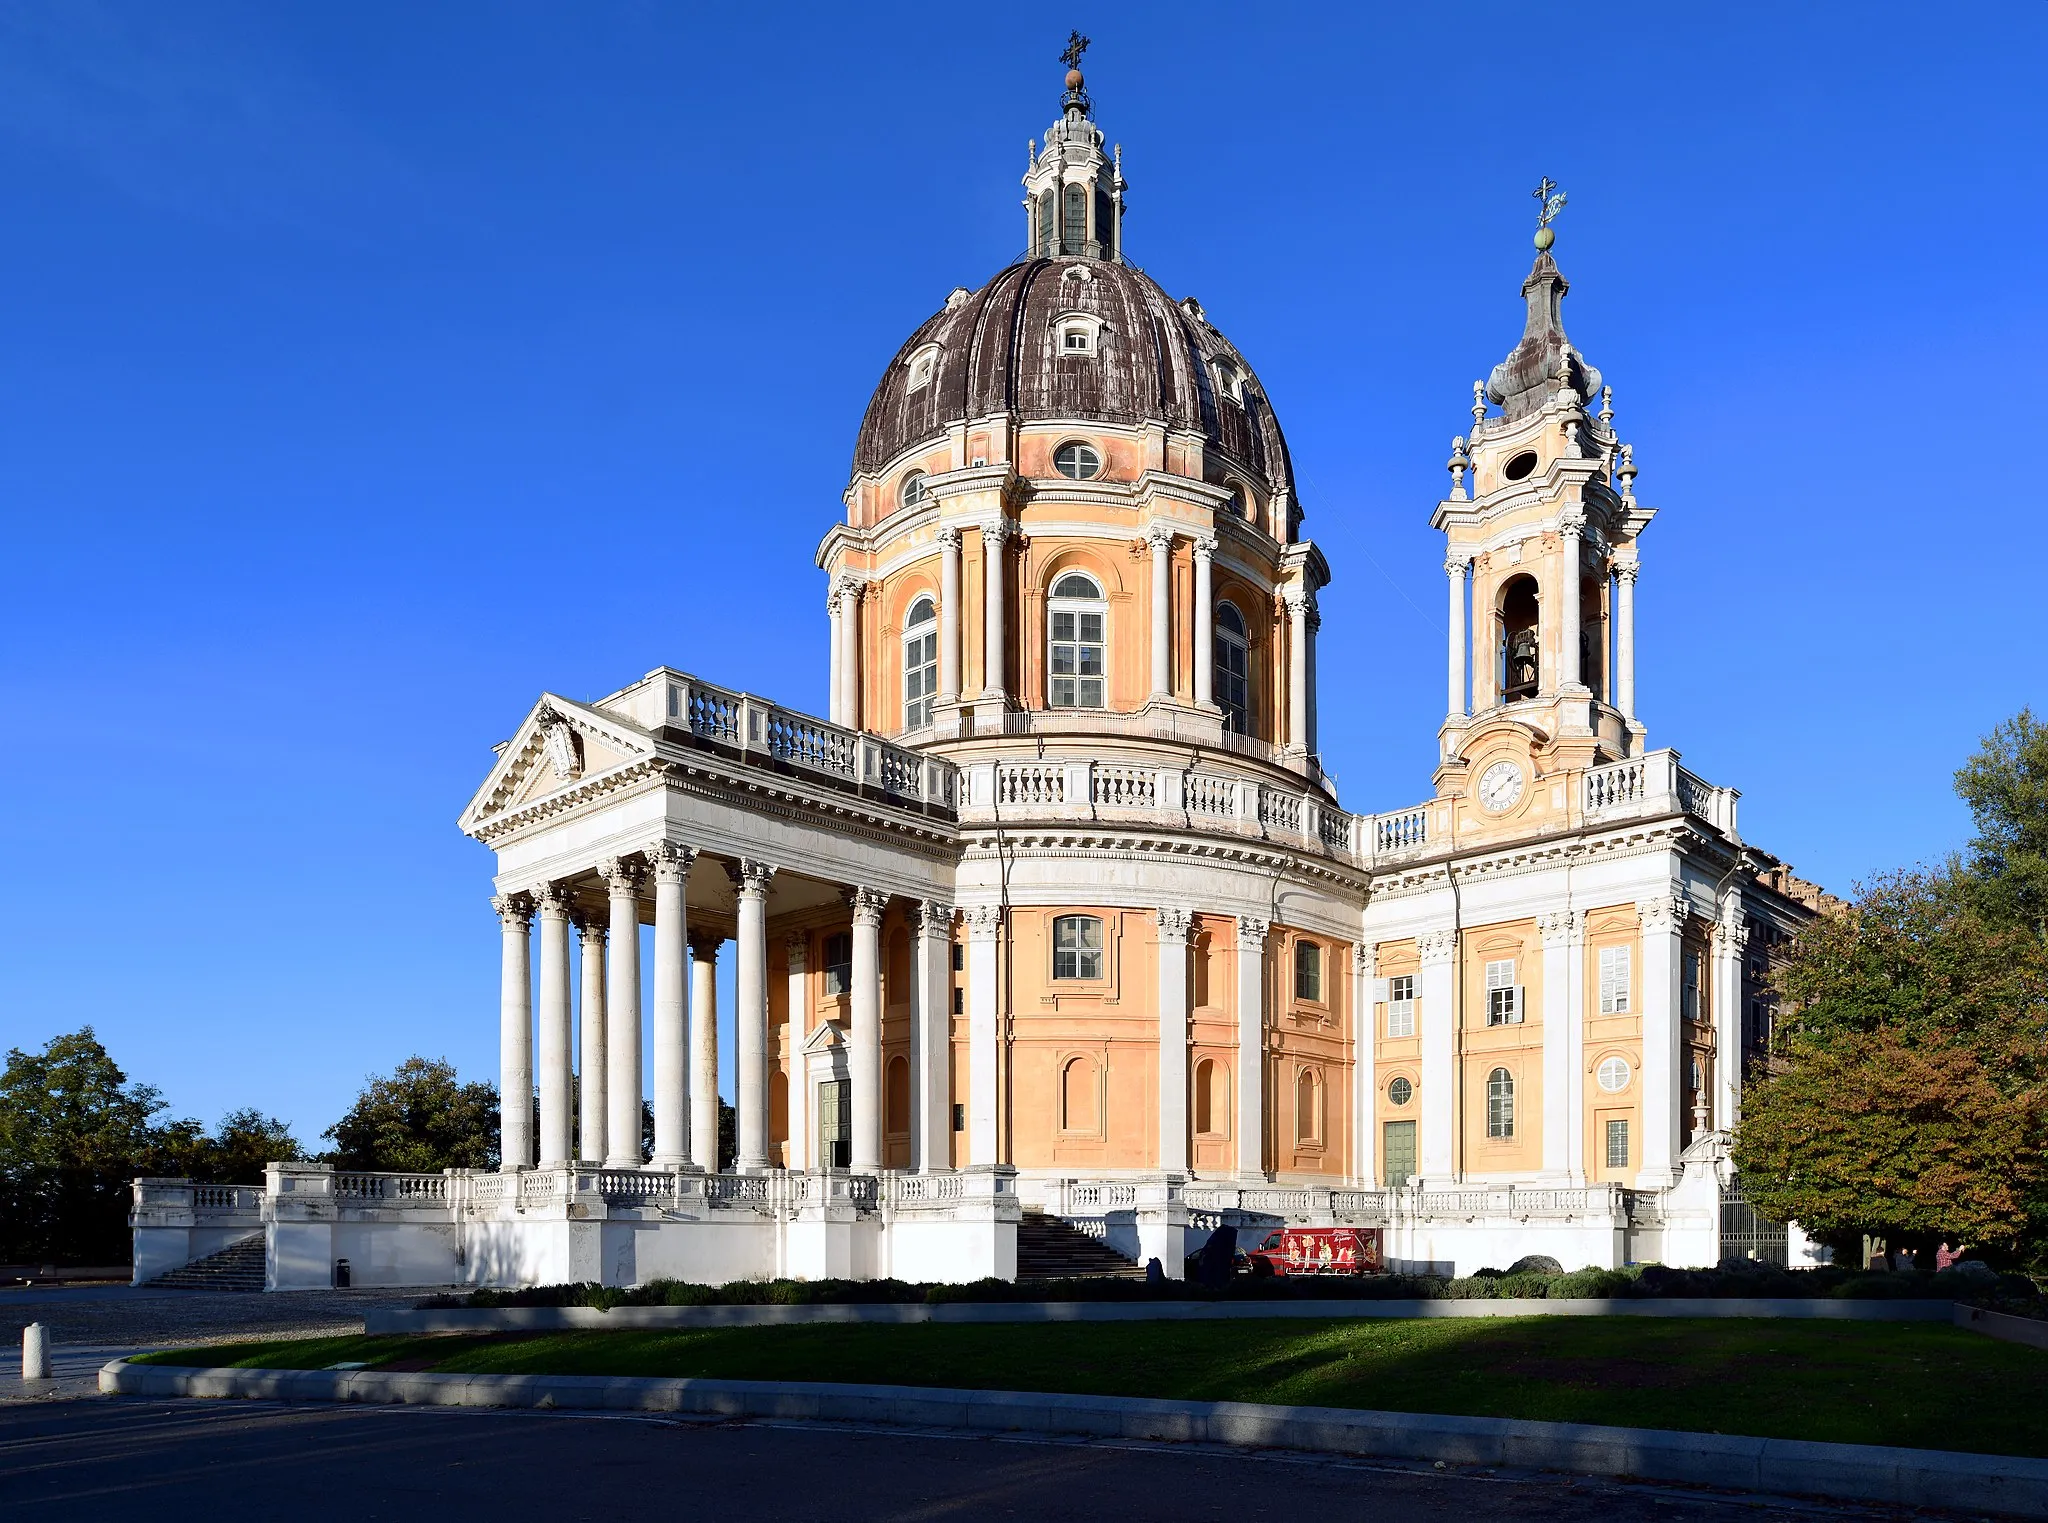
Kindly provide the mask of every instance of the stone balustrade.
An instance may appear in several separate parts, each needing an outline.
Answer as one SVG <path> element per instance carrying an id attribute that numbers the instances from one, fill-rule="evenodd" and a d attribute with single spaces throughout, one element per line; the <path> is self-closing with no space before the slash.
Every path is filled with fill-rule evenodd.
<path id="1" fill-rule="evenodd" d="M 1732 841 L 1739 841 L 1737 814 L 1738 790 L 1708 784 L 1680 765 L 1680 752 L 1668 749 L 1586 770 L 1582 777 L 1580 807 L 1586 824 L 1600 824 L 1681 813 L 1704 820 Z"/>

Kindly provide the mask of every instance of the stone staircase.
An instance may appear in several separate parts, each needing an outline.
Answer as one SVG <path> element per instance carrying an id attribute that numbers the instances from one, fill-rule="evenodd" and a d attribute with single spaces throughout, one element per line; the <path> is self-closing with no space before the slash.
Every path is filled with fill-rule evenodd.
<path id="1" fill-rule="evenodd" d="M 260 1292 L 265 1289 L 267 1248 L 265 1234 L 257 1231 L 212 1254 L 155 1277 L 146 1283 L 149 1287 L 241 1292 Z"/>
<path id="2" fill-rule="evenodd" d="M 1019 1279 L 1040 1279 L 1081 1277 L 1145 1278 L 1144 1268 L 1061 1219 L 1043 1212 L 1026 1210 L 1020 1219 L 1017 1241 Z"/>

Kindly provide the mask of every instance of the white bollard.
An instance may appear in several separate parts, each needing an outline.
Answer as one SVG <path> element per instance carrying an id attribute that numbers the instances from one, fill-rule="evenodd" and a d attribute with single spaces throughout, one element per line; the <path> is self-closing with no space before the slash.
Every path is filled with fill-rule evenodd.
<path id="1" fill-rule="evenodd" d="M 25 1381 L 51 1379 L 51 1362 L 48 1331 L 45 1325 L 38 1322 L 30 1324 L 24 1329 L 22 1349 L 22 1379 Z"/>

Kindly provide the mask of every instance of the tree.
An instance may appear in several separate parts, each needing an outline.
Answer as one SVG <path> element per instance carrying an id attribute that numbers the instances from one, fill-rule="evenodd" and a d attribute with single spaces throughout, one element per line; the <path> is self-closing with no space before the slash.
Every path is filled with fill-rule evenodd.
<path id="1" fill-rule="evenodd" d="M 260 1183 L 268 1163 L 302 1161 L 306 1155 L 285 1121 L 264 1115 L 259 1109 L 251 1107 L 230 1111 L 223 1119 L 191 1178 L 211 1183 Z"/>
<path id="2" fill-rule="evenodd" d="M 148 1170 L 159 1151 L 160 1136 L 152 1120 L 165 1106 L 155 1088 L 130 1082 L 89 1027 L 52 1038 L 39 1054 L 11 1048 L 0 1081 L 0 1259 L 119 1263 L 129 1258 L 126 1218 L 132 1177 Z"/>
<path id="3" fill-rule="evenodd" d="M 1991 918 L 2030 926 L 2038 939 L 2048 940 L 2048 727 L 2038 722 L 2027 708 L 1987 735 L 1977 753 L 1955 774 L 1955 789 L 1972 810 L 1977 833 L 1968 847 L 1967 869 L 1985 913 Z"/>
<path id="4" fill-rule="evenodd" d="M 486 1082 L 458 1083 L 454 1066 L 445 1060 L 413 1056 L 401 1063 L 389 1076 L 371 1076 L 349 1111 L 323 1134 L 336 1144 L 329 1158 L 339 1167 L 429 1173 L 451 1167 L 494 1169 L 498 1166 L 500 1114 L 497 1087 Z"/>

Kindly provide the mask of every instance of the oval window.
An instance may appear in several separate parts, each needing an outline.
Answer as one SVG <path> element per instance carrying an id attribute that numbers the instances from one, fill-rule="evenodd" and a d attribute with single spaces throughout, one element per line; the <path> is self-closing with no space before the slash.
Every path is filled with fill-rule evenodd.
<path id="1" fill-rule="evenodd" d="M 1602 1062 L 1597 1069 L 1597 1082 L 1602 1090 L 1609 1093 L 1619 1092 L 1627 1087 L 1631 1076 L 1629 1065 L 1621 1057 L 1610 1057 Z"/>
<path id="2" fill-rule="evenodd" d="M 1100 454 L 1092 447 L 1083 443 L 1072 442 L 1060 445 L 1054 455 L 1054 464 L 1059 473 L 1071 479 L 1080 480 L 1092 479 L 1100 473 L 1102 463 Z"/>
<path id="3" fill-rule="evenodd" d="M 1538 462 L 1538 455 L 1533 451 L 1524 451 L 1511 458 L 1503 469 L 1503 477 L 1509 481 L 1520 481 L 1529 476 L 1535 469 Z"/>
<path id="4" fill-rule="evenodd" d="M 1413 1089 L 1411 1081 L 1404 1077 L 1395 1077 L 1388 1086 L 1388 1097 L 1395 1106 L 1405 1106 L 1412 1099 Z"/>

